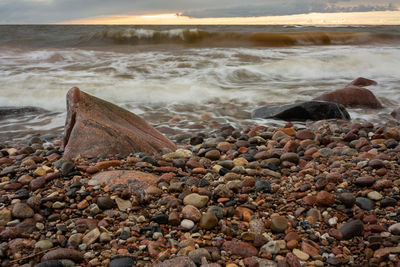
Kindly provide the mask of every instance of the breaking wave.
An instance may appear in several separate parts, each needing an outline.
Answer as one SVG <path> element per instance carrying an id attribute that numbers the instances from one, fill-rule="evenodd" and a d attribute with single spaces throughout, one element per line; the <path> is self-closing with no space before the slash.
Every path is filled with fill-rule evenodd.
<path id="1" fill-rule="evenodd" d="M 293 46 L 316 45 L 358 45 L 391 42 L 400 38 L 396 35 L 384 33 L 354 32 L 333 32 L 328 31 L 308 32 L 288 32 L 284 33 L 254 32 L 212 32 L 196 29 L 180 29 L 158 30 L 129 28 L 131 29 L 119 29 L 103 30 L 95 33 L 86 41 L 95 42 L 111 42 L 115 44 L 129 44 L 134 45 L 147 44 L 176 44 L 200 46 L 228 46 L 232 47 L 243 46 L 253 46 L 278 47 Z"/>

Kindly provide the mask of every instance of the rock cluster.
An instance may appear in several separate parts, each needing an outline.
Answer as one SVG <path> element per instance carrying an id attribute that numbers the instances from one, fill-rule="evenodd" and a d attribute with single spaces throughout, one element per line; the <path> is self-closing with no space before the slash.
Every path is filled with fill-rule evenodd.
<path id="1" fill-rule="evenodd" d="M 73 161 L 62 158 L 61 142 L 46 143 L 36 137 L 21 145 L 10 146 L 0 145 L 0 254 L 1 266 L 183 266 L 344 266 L 349 265 L 398 266 L 400 259 L 400 249 L 399 177 L 400 127 L 343 121 L 319 121 L 303 127 L 296 127 L 289 123 L 283 128 L 256 126 L 241 130 L 225 127 L 208 134 L 202 134 L 201 142 L 181 144 L 178 150 L 163 154 L 136 153 L 123 157 L 106 158 L 103 154 L 91 159 L 77 158 Z"/>

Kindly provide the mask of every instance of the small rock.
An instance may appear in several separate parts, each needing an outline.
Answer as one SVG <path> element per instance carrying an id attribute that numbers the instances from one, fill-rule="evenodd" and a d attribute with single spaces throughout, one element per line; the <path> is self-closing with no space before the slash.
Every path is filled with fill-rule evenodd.
<path id="1" fill-rule="evenodd" d="M 178 267 L 196 267 L 196 265 L 189 257 L 185 256 L 181 256 L 179 257 L 178 257 L 164 261 L 161 263 L 154 265 L 154 267 L 173 267 L 171 266 Z"/>
<path id="2" fill-rule="evenodd" d="M 31 207 L 24 203 L 16 203 L 13 208 L 12 211 L 12 213 L 13 217 L 18 218 L 28 218 L 33 217 L 34 213 L 34 212 Z"/>
<path id="3" fill-rule="evenodd" d="M 300 250 L 295 248 L 296 249 L 292 249 L 294 250 L 292 251 L 295 256 L 300 260 L 302 261 L 306 261 L 311 257 L 308 254 Z"/>
<path id="4" fill-rule="evenodd" d="M 388 229 L 390 233 L 392 233 L 394 235 L 400 235 L 400 223 L 396 223 L 396 224 L 391 225 Z"/>
<path id="5" fill-rule="evenodd" d="M 195 263 L 200 265 L 202 263 L 202 259 L 203 257 L 208 261 L 212 260 L 211 259 L 211 256 L 209 252 L 204 248 L 198 248 L 200 249 L 196 249 L 190 252 L 189 253 L 188 255 L 191 260 Z"/>
<path id="6" fill-rule="evenodd" d="M 67 248 L 57 248 L 59 249 L 52 250 L 48 252 L 41 258 L 41 262 L 43 262 L 51 260 L 65 259 L 69 259 L 75 262 L 81 262 L 83 259 L 83 254 L 80 252 L 76 250 Z"/>
<path id="7" fill-rule="evenodd" d="M 258 250 L 252 245 L 248 243 L 239 241 L 225 241 L 223 244 L 222 249 L 230 252 L 234 255 L 238 255 L 244 257 L 248 257 L 255 256 L 258 254 Z"/>
<path id="8" fill-rule="evenodd" d="M 280 158 L 281 162 L 286 161 L 291 162 L 297 164 L 299 161 L 299 157 L 297 153 L 289 152 L 282 154 Z"/>
<path id="9" fill-rule="evenodd" d="M 332 206 L 334 204 L 335 200 L 335 196 L 331 194 L 326 191 L 321 191 L 317 194 L 317 198 L 316 201 L 319 206 Z"/>
<path id="10" fill-rule="evenodd" d="M 89 245 L 95 242 L 100 235 L 100 232 L 98 228 L 95 228 L 89 232 L 83 237 L 82 242 L 87 245 Z"/>
<path id="11" fill-rule="evenodd" d="M 182 210 L 182 216 L 185 220 L 186 219 L 196 222 L 200 221 L 201 217 L 201 213 L 195 206 L 191 205 L 186 205 Z"/>
<path id="12" fill-rule="evenodd" d="M 367 198 L 361 197 L 357 197 L 356 200 L 355 204 L 361 208 L 361 209 L 368 210 L 368 211 L 374 209 L 375 205 L 375 203 L 371 200 Z"/>
<path id="13" fill-rule="evenodd" d="M 279 243 L 275 241 L 269 241 L 267 244 L 263 245 L 260 249 L 260 253 L 268 253 L 274 255 L 278 253 L 279 253 L 280 249 Z"/>
<path id="14" fill-rule="evenodd" d="M 47 250 L 53 247 L 53 243 L 49 240 L 42 240 L 35 243 L 35 248 L 39 249 L 43 251 L 43 250 Z"/>
<path id="15" fill-rule="evenodd" d="M 367 196 L 368 198 L 372 200 L 377 201 L 381 200 L 383 197 L 379 192 L 375 191 L 372 191 L 368 193 Z"/>
<path id="16" fill-rule="evenodd" d="M 288 227 L 288 222 L 286 218 L 282 216 L 274 216 L 273 218 L 272 216 L 270 228 L 274 231 L 280 233 L 285 231 Z"/>
<path id="17" fill-rule="evenodd" d="M 214 213 L 208 212 L 207 212 L 202 215 L 202 216 L 199 223 L 200 228 L 208 229 L 212 229 L 213 228 L 218 224 L 218 220 Z"/>
<path id="18" fill-rule="evenodd" d="M 1 210 L 0 211 L 0 226 L 3 226 L 8 225 L 6 224 L 12 220 L 11 211 L 5 208 Z"/>
<path id="19" fill-rule="evenodd" d="M 99 197 L 97 200 L 97 204 L 100 209 L 105 210 L 112 209 L 114 207 L 115 203 L 111 198 L 107 197 Z"/>
<path id="20" fill-rule="evenodd" d="M 132 208 L 132 204 L 130 200 L 124 200 L 120 198 L 116 198 L 115 201 L 117 205 L 119 210 L 122 211 L 127 211 L 127 210 Z"/>
<path id="21" fill-rule="evenodd" d="M 186 196 L 183 201 L 185 205 L 192 205 L 198 208 L 200 208 L 204 207 L 208 203 L 209 197 L 207 196 L 200 195 L 196 193 L 193 193 Z"/>
<path id="22" fill-rule="evenodd" d="M 135 264 L 134 260 L 130 257 L 119 257 L 112 260 L 111 261 L 109 265 L 109 267 L 131 267 L 135 265 Z"/>
<path id="23" fill-rule="evenodd" d="M 352 238 L 356 236 L 361 236 L 364 228 L 362 221 L 358 220 L 354 220 L 349 222 L 348 222 L 342 226 L 339 230 L 342 234 L 343 239 L 347 240 Z"/>
<path id="24" fill-rule="evenodd" d="M 180 226 L 186 230 L 191 230 L 194 226 L 194 222 L 192 220 L 184 219 L 183 221 L 182 219 Z"/>

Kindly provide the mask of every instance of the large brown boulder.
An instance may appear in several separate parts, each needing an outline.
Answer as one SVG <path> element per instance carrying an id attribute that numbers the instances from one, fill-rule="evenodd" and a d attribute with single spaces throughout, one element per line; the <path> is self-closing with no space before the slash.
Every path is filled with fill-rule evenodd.
<path id="1" fill-rule="evenodd" d="M 370 108 L 374 109 L 383 108 L 379 101 L 371 91 L 365 88 L 360 87 L 351 85 L 347 86 L 347 87 L 324 93 L 320 96 L 313 99 L 318 100 L 338 103 L 346 107 L 357 108 L 357 107 L 364 108 Z"/>
<path id="2" fill-rule="evenodd" d="M 80 155 L 83 157 L 92 158 L 101 154 L 109 156 L 119 155 L 125 156 L 131 153 L 141 152 L 154 153 L 158 152 L 164 148 L 168 148 L 172 150 L 176 150 L 176 146 L 158 131 L 136 115 L 118 106 L 98 98 L 81 91 L 76 87 L 69 90 L 67 97 L 67 117 L 65 125 L 63 144 L 65 158 L 72 158 Z"/>

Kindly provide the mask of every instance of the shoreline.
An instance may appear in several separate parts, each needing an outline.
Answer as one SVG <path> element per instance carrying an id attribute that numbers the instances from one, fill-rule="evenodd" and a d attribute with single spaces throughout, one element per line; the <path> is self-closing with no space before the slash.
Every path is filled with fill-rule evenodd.
<path id="1" fill-rule="evenodd" d="M 79 159 L 72 161 L 61 160 L 60 141 L 49 144 L 34 136 L 30 141 L 31 145 L 17 148 L 1 148 L 1 198 L 0 221 L 1 255 L 4 266 L 22 265 L 30 262 L 36 264 L 42 259 L 59 261 L 64 257 L 82 266 L 115 266 L 123 262 L 143 266 L 151 266 L 161 262 L 175 266 L 183 262 L 221 266 L 228 263 L 237 264 L 228 266 L 254 266 L 255 262 L 277 266 L 285 262 L 291 266 L 305 262 L 318 266 L 329 264 L 338 266 L 367 263 L 394 266 L 400 262 L 399 253 L 400 232 L 399 217 L 399 178 L 400 126 L 377 127 L 367 122 L 362 123 L 342 121 L 330 122 L 320 121 L 298 128 L 289 122 L 282 128 L 259 126 L 236 130 L 231 127 L 218 128 L 208 136 L 196 130 L 184 144 L 180 144 L 178 151 L 163 156 L 140 153 L 122 158 L 105 158 L 101 156 L 91 160 Z M 132 192 L 129 186 L 104 185 L 92 178 L 111 170 L 139 171 L 138 177 L 149 176 L 146 184 L 138 183 L 136 177 L 129 177 L 137 187 Z"/>

